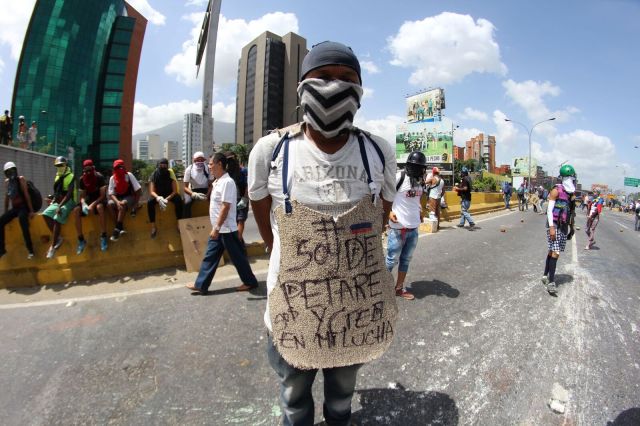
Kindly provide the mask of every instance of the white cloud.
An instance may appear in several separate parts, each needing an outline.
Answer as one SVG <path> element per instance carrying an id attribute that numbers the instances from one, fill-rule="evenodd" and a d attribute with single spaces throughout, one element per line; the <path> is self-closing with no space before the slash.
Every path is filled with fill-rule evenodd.
<path id="1" fill-rule="evenodd" d="M 0 45 L 7 45 L 10 49 L 10 55 L 12 59 L 17 61 L 19 58 L 24 38 L 35 3 L 35 0 L 25 0 L 21 1 L 19 7 L 10 0 L 0 0 L 0 10 L 4 11 L 0 15 Z"/>
<path id="2" fill-rule="evenodd" d="M 411 21 L 403 23 L 396 35 L 388 38 L 387 45 L 393 56 L 391 64 L 413 69 L 409 82 L 414 85 L 425 87 L 449 84 L 462 80 L 466 76 L 475 72 L 505 75 L 508 69 L 500 60 L 500 47 L 494 39 L 494 27 L 492 23 L 484 19 L 473 20 L 472 16 L 446 12 L 436 16 L 428 17 L 420 21 Z"/>
<path id="3" fill-rule="evenodd" d="M 609 137 L 598 135 L 588 130 L 577 129 L 569 133 L 557 135 L 549 139 L 546 148 L 538 143 L 532 143 L 532 156 L 545 165 L 546 171 L 553 176 L 558 172 L 560 164 L 566 161 L 574 167 L 578 176 L 578 181 L 588 186 L 594 183 L 605 183 L 611 186 L 620 186 L 619 178 L 613 179 L 612 165 L 617 164 L 615 146 Z"/>
<path id="4" fill-rule="evenodd" d="M 382 119 L 367 119 L 363 116 L 357 114 L 354 121 L 354 125 L 373 134 L 383 138 L 393 146 L 395 146 L 395 142 L 396 126 L 404 121 L 402 117 L 390 115 Z"/>
<path id="5" fill-rule="evenodd" d="M 550 82 L 537 82 L 530 80 L 522 82 L 516 82 L 511 79 L 503 82 L 503 86 L 506 90 L 506 94 L 510 98 L 519 106 L 524 110 L 530 120 L 534 122 L 544 120 L 551 117 L 555 117 L 558 122 L 564 122 L 568 121 L 570 117 L 580 111 L 577 107 L 570 106 L 562 110 L 553 111 L 548 108 L 544 100 L 546 96 L 556 97 L 561 94 L 561 89 Z"/>
<path id="6" fill-rule="evenodd" d="M 484 112 L 468 107 L 466 107 L 463 113 L 459 114 L 458 117 L 462 120 L 471 120 L 484 121 L 482 122 L 488 121 L 488 115 Z"/>
<path id="7" fill-rule="evenodd" d="M 363 94 L 362 99 L 369 99 L 373 98 L 375 91 L 374 89 L 366 87 L 363 86 Z"/>
<path id="8" fill-rule="evenodd" d="M 267 30 L 279 35 L 284 35 L 289 32 L 298 32 L 298 21 L 296 15 L 289 13 L 276 12 L 267 14 L 255 20 L 247 21 L 240 19 L 230 20 L 221 15 L 219 22 L 219 28 L 216 48 L 215 83 L 216 87 L 226 87 L 237 80 L 238 62 L 242 48 L 257 36 Z M 195 63 L 197 44 L 204 13 L 192 13 L 184 18 L 192 22 L 193 26 L 191 30 L 189 39 L 182 44 L 182 51 L 172 57 L 170 61 L 165 67 L 165 73 L 176 76 L 176 80 L 188 86 L 195 86 L 200 78 L 196 79 L 196 70 Z M 204 62 L 201 66 L 200 76 L 202 77 Z"/>
<path id="9" fill-rule="evenodd" d="M 194 102 L 185 100 L 175 102 L 151 107 L 136 101 L 134 109 L 133 134 L 141 133 L 156 129 L 183 119 L 184 114 L 191 113 L 202 114 L 202 105 L 201 101 Z M 213 104 L 213 116 L 215 121 L 230 122 L 235 122 L 235 103 L 227 105 L 219 102 Z"/>
<path id="10" fill-rule="evenodd" d="M 207 5 L 209 0 L 187 0 L 185 6 L 196 6 L 198 7 Z"/>
<path id="11" fill-rule="evenodd" d="M 378 67 L 374 62 L 365 60 L 364 61 L 360 61 L 361 68 L 363 69 L 370 74 L 376 74 L 380 72 L 379 68 Z"/>
<path id="12" fill-rule="evenodd" d="M 166 17 L 151 6 L 148 0 L 127 0 L 128 3 L 141 14 L 150 22 L 156 25 L 165 25 Z"/>
<path id="13" fill-rule="evenodd" d="M 0 76 L 3 73 L 5 64 L 3 60 L 0 57 Z"/>
<path id="14" fill-rule="evenodd" d="M 481 133 L 487 134 L 488 132 L 475 128 L 458 127 L 460 128 L 455 129 L 454 134 L 454 144 L 461 147 L 466 147 L 466 142 L 472 138 L 477 136 Z"/>

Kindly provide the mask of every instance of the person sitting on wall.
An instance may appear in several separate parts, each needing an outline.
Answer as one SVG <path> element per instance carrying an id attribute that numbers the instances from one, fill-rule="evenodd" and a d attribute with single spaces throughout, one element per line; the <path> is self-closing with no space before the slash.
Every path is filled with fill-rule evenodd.
<path id="1" fill-rule="evenodd" d="M 4 213 L 0 218 L 0 258 L 6 254 L 5 241 L 5 226 L 18 216 L 24 240 L 28 253 L 27 259 L 32 259 L 34 256 L 34 251 L 29 229 L 29 219 L 33 217 L 35 213 L 31 198 L 28 191 L 26 179 L 18 174 L 16 165 L 12 162 L 7 162 L 4 166 L 5 182 L 6 188 L 4 206 Z M 11 202 L 11 207 L 9 210 L 9 202 Z"/>
<path id="2" fill-rule="evenodd" d="M 121 235 L 125 234 L 123 223 L 124 217 L 128 209 L 134 209 L 137 205 L 142 193 L 141 186 L 135 177 L 131 172 L 127 172 L 123 160 L 119 159 L 114 161 L 113 166 L 113 174 L 110 178 L 107 192 L 108 196 L 108 204 L 116 220 L 116 224 L 111 237 L 111 241 L 117 241 Z"/>
<path id="3" fill-rule="evenodd" d="M 182 198 L 179 193 L 176 180 L 171 177 L 168 159 L 164 158 L 158 162 L 156 169 L 150 178 L 149 183 L 149 189 L 150 197 L 147 203 L 147 208 L 151 229 L 150 236 L 154 239 L 157 235 L 157 228 L 155 224 L 155 207 L 157 203 L 162 211 L 166 209 L 168 202 L 172 202 L 175 207 L 175 215 L 178 220 L 182 218 L 183 208 Z"/>
<path id="4" fill-rule="evenodd" d="M 106 251 L 108 247 L 106 228 L 106 213 L 105 209 L 107 201 L 106 193 L 107 191 L 107 180 L 102 174 L 96 171 L 93 161 L 90 158 L 83 161 L 83 173 L 79 181 L 79 186 L 80 192 L 79 197 L 80 203 L 74 209 L 76 228 L 78 238 L 77 255 L 81 254 L 87 245 L 83 235 L 82 222 L 81 217 L 88 216 L 91 212 L 99 217 L 101 234 L 100 239 L 100 245 L 101 251 Z"/>
<path id="5" fill-rule="evenodd" d="M 183 179 L 185 196 L 184 201 L 184 209 L 183 218 L 190 218 L 192 215 L 192 203 L 198 201 L 205 201 L 209 198 L 211 191 L 211 180 L 212 178 L 207 170 L 206 158 L 203 152 L 197 151 L 193 156 L 193 163 L 186 168 Z"/>
<path id="6" fill-rule="evenodd" d="M 63 239 L 60 234 L 62 225 L 66 223 L 69 215 L 73 210 L 76 204 L 75 197 L 75 178 L 69 166 L 66 158 L 62 156 L 58 156 L 53 163 L 56 168 L 56 174 L 53 187 L 54 193 L 47 198 L 49 205 L 42 214 L 49 229 L 52 233 L 52 242 L 46 255 L 47 259 L 53 258 L 57 249 L 62 245 Z"/>

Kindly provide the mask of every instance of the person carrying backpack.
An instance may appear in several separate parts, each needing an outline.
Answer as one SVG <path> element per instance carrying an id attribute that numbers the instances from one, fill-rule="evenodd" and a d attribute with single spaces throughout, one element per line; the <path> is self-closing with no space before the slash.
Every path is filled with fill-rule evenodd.
<path id="1" fill-rule="evenodd" d="M 137 205 L 142 192 L 142 188 L 138 181 L 132 173 L 126 170 L 123 160 L 119 159 L 114 161 L 113 166 L 113 174 L 110 178 L 107 192 L 109 200 L 108 205 L 117 221 L 111 237 L 111 241 L 118 241 L 119 237 L 125 233 L 123 222 L 126 213 L 128 209 L 135 209 Z"/>
<path id="2" fill-rule="evenodd" d="M 28 255 L 27 258 L 31 260 L 34 256 L 33 244 L 30 236 L 29 223 L 29 219 L 33 218 L 35 214 L 34 207 L 28 190 L 27 181 L 23 176 L 19 176 L 16 165 L 12 162 L 7 162 L 4 166 L 5 182 L 6 192 L 4 206 L 4 213 L 0 218 L 0 258 L 6 254 L 5 241 L 5 226 L 17 217 L 19 221 Z"/>

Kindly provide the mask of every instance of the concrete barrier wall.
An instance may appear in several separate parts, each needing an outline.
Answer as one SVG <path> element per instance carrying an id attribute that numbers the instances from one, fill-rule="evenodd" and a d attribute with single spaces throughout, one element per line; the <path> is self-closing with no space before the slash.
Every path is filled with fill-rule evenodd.
<path id="1" fill-rule="evenodd" d="M 50 155 L 35 152 L 7 146 L 0 145 L 0 167 L 3 167 L 6 162 L 11 161 L 15 163 L 18 169 L 19 174 L 25 176 L 27 180 L 31 180 L 40 191 L 43 197 L 53 192 L 53 182 L 57 171 L 53 165 L 55 157 Z M 1 208 L 4 208 L 4 201 L 6 193 L 6 188 L 4 184 L 0 186 L 0 196 Z M 4 173 L 2 176 L 4 182 Z"/>
<path id="2" fill-rule="evenodd" d="M 61 228 L 64 242 L 54 258 L 49 260 L 44 257 L 50 244 L 50 234 L 42 216 L 37 216 L 31 222 L 31 234 L 37 258 L 28 261 L 18 221 L 14 220 L 6 228 L 7 254 L 0 259 L 0 288 L 45 285 L 60 283 L 71 283 L 92 279 L 104 279 L 165 268 L 185 266 L 180 236 L 178 232 L 173 206 L 171 203 L 165 212 L 158 212 L 156 221 L 159 231 L 156 239 L 150 239 L 149 234 L 150 228 L 145 204 L 134 219 L 127 214 L 124 225 L 127 232 L 116 242 L 109 241 L 109 249 L 102 253 L 99 248 L 99 238 L 100 232 L 98 218 L 93 215 L 83 219 L 83 233 L 88 244 L 83 254 L 76 255 L 77 238 L 73 217 Z M 504 209 L 502 193 L 472 193 L 471 214 Z M 446 192 L 446 198 L 449 208 L 443 211 L 442 219 L 452 220 L 460 216 L 460 198 L 453 192 Z M 193 216 L 208 216 L 208 203 L 200 202 L 193 206 Z M 249 256 L 264 254 L 263 243 L 254 243 L 247 246 Z M 109 235 L 115 225 L 110 214 L 107 223 L 107 231 Z"/>

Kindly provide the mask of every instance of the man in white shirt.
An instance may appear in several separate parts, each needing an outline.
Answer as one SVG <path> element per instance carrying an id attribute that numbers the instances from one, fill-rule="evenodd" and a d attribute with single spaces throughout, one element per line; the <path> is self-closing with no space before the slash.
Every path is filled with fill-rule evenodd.
<path id="1" fill-rule="evenodd" d="M 323 413 L 328 425 L 350 425 L 352 396 L 356 385 L 357 372 L 362 363 L 380 356 L 390 344 L 386 334 L 375 341 L 354 350 L 343 346 L 347 333 L 343 313 L 357 310 L 356 304 L 370 301 L 356 301 L 344 286 L 354 278 L 346 266 L 351 260 L 361 268 L 365 262 L 376 279 L 368 283 L 376 288 L 376 296 L 385 298 L 376 314 L 381 318 L 387 315 L 391 318 L 386 325 L 392 326 L 397 312 L 392 277 L 384 267 L 380 233 L 388 215 L 395 192 L 395 152 L 391 144 L 377 137 L 368 136 L 352 126 L 353 118 L 359 107 L 363 92 L 359 62 L 349 47 L 333 42 L 323 42 L 313 47 L 303 61 L 298 91 L 304 123 L 261 138 L 252 149 L 249 160 L 249 196 L 260 233 L 271 254 L 267 283 L 268 299 L 265 322 L 269 330 L 268 357 L 280 380 L 284 425 L 306 425 L 314 423 L 314 406 L 311 389 L 318 370 L 322 369 L 324 377 L 324 400 Z M 304 299 L 323 294 L 322 307 L 313 308 L 318 315 L 340 309 L 332 319 L 333 329 L 323 320 L 308 339 L 304 349 L 288 337 L 304 328 L 307 321 L 315 330 L 314 319 L 301 297 L 285 292 L 294 287 L 305 288 Z M 330 287 L 344 284 L 342 294 L 332 307 L 325 302 L 334 292 L 318 285 L 322 280 Z M 368 244 L 350 253 L 360 254 L 357 261 L 344 252 L 345 234 L 353 236 L 346 243 Z M 290 310 L 276 315 L 282 303 L 290 303 Z M 343 338 L 335 338 L 338 327 L 342 330 Z M 368 352 L 373 345 L 378 349 L 375 354 Z M 296 358 L 295 351 L 308 356 Z"/>
<path id="2" fill-rule="evenodd" d="M 243 284 L 235 289 L 239 291 L 248 291 L 258 287 L 258 282 L 252 271 L 237 232 L 236 215 L 237 191 L 235 183 L 227 172 L 228 159 L 221 153 L 217 153 L 209 160 L 209 168 L 211 173 L 216 179 L 211 194 L 209 214 L 212 226 L 207 248 L 195 283 L 185 285 L 189 289 L 205 296 L 216 272 L 221 257 L 226 249 L 231 260 L 234 265 Z"/>
<path id="3" fill-rule="evenodd" d="M 421 199 L 424 194 L 423 180 L 426 169 L 426 157 L 421 151 L 415 151 L 410 153 L 406 161 L 405 170 L 397 174 L 396 183 L 397 192 L 394 199 L 392 210 L 389 215 L 386 266 L 390 273 L 396 264 L 398 266 L 398 274 L 395 289 L 396 295 L 408 300 L 412 300 L 416 297 L 404 288 L 404 283 L 412 256 L 418 241 L 418 230 L 421 220 Z"/>

